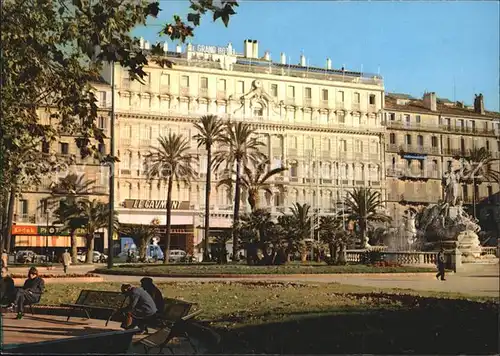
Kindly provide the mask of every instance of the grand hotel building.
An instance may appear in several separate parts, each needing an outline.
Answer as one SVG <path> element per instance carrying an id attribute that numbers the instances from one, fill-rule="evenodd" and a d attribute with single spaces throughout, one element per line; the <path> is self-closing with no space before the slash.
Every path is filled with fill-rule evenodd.
<path id="1" fill-rule="evenodd" d="M 196 46 L 177 47 L 172 52 L 165 46 L 165 56 L 175 64 L 172 68 L 163 68 L 152 63 L 145 69 L 148 75 L 143 83 L 131 81 L 126 70 L 118 66 L 105 68 L 102 74 L 104 83 L 111 83 L 113 70 L 115 86 L 115 152 L 120 162 L 115 165 L 115 205 L 121 223 L 149 224 L 153 219 L 159 219 L 161 225 L 165 224 L 166 186 L 162 183 L 150 182 L 146 179 L 144 158 L 159 136 L 174 132 L 190 138 L 192 152 L 199 157 L 198 178 L 188 186 L 177 184 L 173 190 L 174 209 L 172 215 L 172 248 L 178 248 L 191 252 L 203 239 L 203 226 L 206 153 L 192 137 L 196 134 L 193 124 L 204 114 L 215 114 L 226 120 L 247 122 L 253 125 L 264 145 L 262 149 L 270 158 L 273 166 L 285 165 L 289 169 L 274 179 L 272 196 L 261 196 L 261 205 L 270 209 L 272 214 L 279 214 L 296 202 L 309 203 L 320 215 L 332 213 L 338 208 L 349 190 L 355 187 L 371 187 L 387 198 L 389 211 L 397 215 L 405 209 L 406 201 L 402 201 L 401 195 L 410 196 L 422 183 L 404 183 L 394 176 L 393 156 L 401 160 L 399 145 L 403 144 L 404 135 L 401 130 L 410 129 L 414 136 L 423 128 L 396 124 L 401 118 L 416 112 L 413 106 L 399 106 L 400 102 L 384 95 L 383 81 L 380 76 L 332 68 L 329 58 L 323 68 L 309 67 L 304 56 L 295 64 L 290 63 L 282 52 L 279 62 L 273 62 L 268 52 L 260 54 L 257 41 L 245 40 L 243 53 L 237 53 L 230 44 L 226 47 Z M 16 224 L 24 226 L 48 226 L 50 214 L 40 214 L 40 201 L 49 191 L 37 186 L 24 194 L 16 209 Z M 221 172 L 214 172 L 211 200 L 211 225 L 214 235 L 230 227 L 232 218 L 232 203 L 230 191 L 223 187 L 215 188 Z M 95 83 L 103 113 L 99 123 L 109 134 L 110 85 Z M 98 181 L 96 190 L 106 189 L 108 177 L 107 167 L 91 168 L 88 163 L 73 168 Z M 421 122 L 435 122 L 436 129 L 441 130 L 440 112 L 419 113 Z M 435 152 L 440 168 L 446 162 L 442 144 L 443 137 L 446 145 L 447 130 L 440 135 L 439 152 Z M 424 181 L 432 190 L 432 200 L 441 196 L 439 178 Z M 32 240 L 19 246 L 45 246 L 33 235 Z M 52 237 L 53 247 L 68 243 L 57 237 Z M 249 210 L 244 193 L 241 201 L 242 211 Z M 76 150 L 76 146 L 67 148 L 62 142 L 54 149 Z M 490 145 L 496 144 L 492 135 Z M 146 41 L 143 48 L 148 49 L 149 45 Z M 422 143 L 416 135 L 417 145 Z M 384 106 L 391 111 L 384 113 Z M 422 147 L 434 147 L 425 143 Z M 426 139 L 433 140 L 427 133 Z"/>

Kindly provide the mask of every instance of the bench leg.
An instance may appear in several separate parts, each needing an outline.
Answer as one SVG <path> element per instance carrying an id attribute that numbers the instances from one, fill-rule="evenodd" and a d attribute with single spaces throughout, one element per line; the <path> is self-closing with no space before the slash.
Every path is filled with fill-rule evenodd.
<path id="1" fill-rule="evenodd" d="M 32 315 L 34 315 L 33 308 L 32 304 L 29 304 L 29 307 Z"/>
<path id="2" fill-rule="evenodd" d="M 83 308 L 85 309 L 83 309 L 87 317 L 87 320 L 90 319 L 90 316 L 87 309 Z"/>
<path id="3" fill-rule="evenodd" d="M 112 312 L 108 319 L 106 321 L 105 325 L 106 327 L 113 316 L 114 316 L 115 312 Z"/>

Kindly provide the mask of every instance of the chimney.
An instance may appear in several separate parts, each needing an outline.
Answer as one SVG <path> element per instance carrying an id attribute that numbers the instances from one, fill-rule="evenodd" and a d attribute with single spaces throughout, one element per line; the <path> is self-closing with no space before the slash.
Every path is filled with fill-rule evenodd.
<path id="1" fill-rule="evenodd" d="M 150 45 L 149 41 L 145 41 L 144 44 L 144 49 L 146 50 L 150 50 Z"/>
<path id="2" fill-rule="evenodd" d="M 233 48 L 231 43 L 229 43 L 227 47 L 227 53 L 228 55 L 232 55 L 233 53 Z"/>
<path id="3" fill-rule="evenodd" d="M 176 51 L 177 53 L 181 53 L 182 51 L 181 45 L 178 44 L 176 47 Z"/>
<path id="4" fill-rule="evenodd" d="M 480 95 L 475 95 L 474 104 L 474 112 L 479 114 L 484 115 L 485 113 L 484 105 L 484 101 L 482 93 L 478 94 Z"/>
<path id="5" fill-rule="evenodd" d="M 252 40 L 247 39 L 247 40 L 244 41 L 244 57 L 247 58 L 252 58 L 253 47 Z"/>
<path id="6" fill-rule="evenodd" d="M 144 38 L 142 37 L 141 36 L 139 40 L 140 44 L 140 48 L 143 49 L 144 49 Z"/>
<path id="7" fill-rule="evenodd" d="M 280 56 L 280 63 L 282 64 L 286 64 L 286 57 L 285 53 L 282 52 Z"/>
<path id="8" fill-rule="evenodd" d="M 264 55 L 264 59 L 268 61 L 270 60 L 270 55 L 269 51 L 266 51 Z"/>
<path id="9" fill-rule="evenodd" d="M 253 40 L 253 46 L 252 44 L 253 49 L 252 52 L 253 58 L 254 58 L 258 59 L 259 57 L 258 42 L 257 40 Z"/>
<path id="10" fill-rule="evenodd" d="M 332 65 L 331 59 L 329 58 L 327 58 L 326 63 L 326 67 L 329 71 L 331 69 Z"/>
<path id="11" fill-rule="evenodd" d="M 302 54 L 300 57 L 300 65 L 304 67 L 306 66 L 306 59 L 304 55 Z"/>
<path id="12" fill-rule="evenodd" d="M 193 52 L 193 45 L 190 43 L 188 43 L 187 47 L 187 51 L 191 52 L 192 50 Z"/>
<path id="13" fill-rule="evenodd" d="M 163 44 L 163 50 L 166 54 L 168 51 L 168 43 L 166 40 Z"/>
<path id="14" fill-rule="evenodd" d="M 423 102 L 425 107 L 430 110 L 433 111 L 437 111 L 437 101 L 436 94 L 435 92 L 432 92 L 428 93 L 424 93 Z"/>

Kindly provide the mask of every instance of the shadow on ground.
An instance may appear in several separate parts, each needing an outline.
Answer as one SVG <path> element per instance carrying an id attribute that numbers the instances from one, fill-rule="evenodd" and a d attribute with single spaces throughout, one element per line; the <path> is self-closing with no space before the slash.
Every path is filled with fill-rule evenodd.
<path id="1" fill-rule="evenodd" d="M 281 320 L 276 322 L 276 315 L 253 315 L 261 322 L 239 327 L 217 327 L 218 332 L 223 336 L 219 352 L 224 353 L 329 354 L 345 353 L 376 354 L 485 354 L 498 353 L 498 304 L 428 298 L 412 298 L 419 302 L 394 307 L 366 310 L 359 307 L 345 310 L 334 310 L 313 314 L 293 313 L 280 315 Z"/>

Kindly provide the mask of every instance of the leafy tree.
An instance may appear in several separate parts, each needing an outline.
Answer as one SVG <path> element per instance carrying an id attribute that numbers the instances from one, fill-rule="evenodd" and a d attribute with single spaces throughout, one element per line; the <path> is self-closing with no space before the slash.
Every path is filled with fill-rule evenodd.
<path id="1" fill-rule="evenodd" d="M 83 199 L 77 203 L 77 209 L 80 215 L 83 219 L 83 225 L 86 231 L 87 263 L 93 263 L 94 239 L 95 234 L 98 230 L 109 227 L 108 226 L 110 215 L 109 203 L 104 203 L 95 199 L 91 200 L 87 199 Z M 113 215 L 113 223 L 115 228 L 118 228 L 118 213 L 115 211 Z"/>
<path id="2" fill-rule="evenodd" d="M 207 165 L 205 191 L 205 218 L 203 256 L 203 261 L 207 263 L 210 259 L 209 250 L 210 220 L 210 202 L 211 184 L 212 162 L 212 145 L 216 144 L 220 141 L 224 131 L 223 121 L 214 115 L 206 115 L 201 117 L 199 122 L 195 123 L 194 126 L 199 132 L 194 137 L 198 143 L 198 147 L 204 147 L 207 152 Z"/>
<path id="3" fill-rule="evenodd" d="M 70 204 L 66 201 L 62 200 L 59 205 L 55 210 L 53 214 L 55 218 L 54 224 L 62 224 L 62 229 L 69 231 L 71 242 L 71 255 L 73 264 L 78 264 L 77 253 L 77 242 L 75 233 L 78 228 L 83 228 L 86 221 L 85 217 L 83 215 L 80 204 Z"/>
<path id="4" fill-rule="evenodd" d="M 158 138 L 159 148 L 153 148 L 146 156 L 146 161 L 148 164 L 148 169 L 147 173 L 150 180 L 157 179 L 166 182 L 167 188 L 166 228 L 166 236 L 165 263 L 168 263 L 168 258 L 170 250 L 171 228 L 172 190 L 174 182 L 182 182 L 187 185 L 194 179 L 196 173 L 194 167 L 196 160 L 195 156 L 190 153 L 190 139 L 177 134 L 171 133 L 167 136 L 161 136 Z"/>
<path id="5" fill-rule="evenodd" d="M 243 168 L 251 164 L 255 164 L 266 157 L 258 150 L 263 144 L 257 138 L 254 130 L 251 125 L 240 122 L 234 123 L 228 122 L 225 126 L 225 130 L 220 142 L 220 148 L 214 155 L 214 166 L 217 170 L 223 163 L 230 172 L 236 164 L 235 174 L 236 178 L 235 183 L 234 210 L 233 221 L 233 260 L 238 261 L 238 238 L 237 233 L 239 225 L 240 196 L 241 194 L 241 176 Z"/>
<path id="6" fill-rule="evenodd" d="M 241 178 L 241 185 L 248 195 L 248 202 L 253 212 L 259 209 L 260 197 L 259 192 L 263 191 L 268 194 L 272 195 L 271 183 L 269 182 L 272 177 L 279 174 L 288 168 L 280 167 L 268 170 L 271 161 L 267 158 L 258 162 L 252 167 L 245 166 Z M 218 186 L 223 185 L 230 187 L 236 182 L 232 177 L 232 175 L 227 174 L 218 184 Z M 281 184 L 277 184 L 277 186 L 281 186 Z"/>
<path id="7" fill-rule="evenodd" d="M 336 216 L 322 216 L 320 219 L 320 225 L 319 229 L 320 235 L 320 239 L 327 244 L 330 252 L 330 262 L 333 264 L 346 264 L 346 255 L 345 255 L 347 244 L 352 240 L 351 234 L 344 229 L 344 224 L 342 216 Z"/>
<path id="8" fill-rule="evenodd" d="M 369 222 L 390 222 L 391 218 L 382 211 L 383 205 L 380 193 L 369 188 L 355 188 L 354 190 L 349 192 L 346 200 L 345 205 L 349 212 L 349 219 L 355 221 L 358 225 L 361 238 L 362 248 L 366 247 L 367 241 L 367 226 Z"/>
<path id="9" fill-rule="evenodd" d="M 261 263 L 257 253 L 259 249 L 262 251 L 264 264 L 271 264 L 271 255 L 268 254 L 268 249 L 271 245 L 274 231 L 274 223 L 269 212 L 263 209 L 258 209 L 251 212 L 250 214 L 242 215 L 241 219 L 240 234 L 241 240 L 245 243 L 247 251 L 247 260 L 248 264 L 257 264 Z"/>
<path id="10" fill-rule="evenodd" d="M 159 228 L 155 225 L 131 224 L 125 225 L 120 225 L 120 232 L 121 234 L 132 238 L 139 251 L 139 257 L 142 262 L 146 261 L 146 254 L 147 246 L 155 236 L 156 238 L 159 234 Z"/>
<path id="11" fill-rule="evenodd" d="M 131 78 L 141 80 L 146 74 L 142 68 L 151 60 L 162 66 L 173 66 L 163 55 L 161 44 L 154 45 L 149 54 L 141 48 L 139 39 L 130 37 L 130 32 L 138 25 L 145 25 L 149 17 L 157 17 L 160 10 L 159 3 L 142 0 L 102 0 L 98 1 L 80 0 L 3 0 L 2 5 L 2 20 L 0 24 L 2 59 L 1 73 L 2 123 L 0 127 L 0 187 L 2 195 L 11 197 L 0 201 L 0 214 L 3 226 L 2 238 L 9 241 L 15 197 L 25 183 L 39 184 L 42 176 L 56 169 L 62 159 L 57 155 L 44 153 L 41 147 L 43 143 L 55 142 L 62 133 L 75 136 L 82 157 L 91 155 L 103 161 L 115 160 L 113 157 L 104 157 L 99 153 L 98 144 L 104 141 L 104 133 L 96 125 L 99 112 L 91 83 L 108 63 L 118 63 L 129 69 Z M 211 0 L 192 0 L 186 21 L 177 15 L 161 29 L 161 33 L 173 40 L 184 41 L 193 35 L 194 27 L 199 26 L 202 14 L 213 14 L 214 21 L 220 18 L 226 27 L 237 3 L 233 0 L 223 0 L 216 4 Z M 49 117 L 40 120 L 41 113 Z"/>

